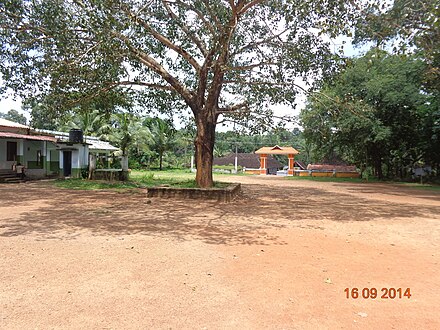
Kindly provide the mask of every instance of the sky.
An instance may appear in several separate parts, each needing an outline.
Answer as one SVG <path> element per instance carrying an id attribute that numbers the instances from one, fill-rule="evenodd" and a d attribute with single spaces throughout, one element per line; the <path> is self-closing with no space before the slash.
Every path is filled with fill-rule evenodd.
<path id="1" fill-rule="evenodd" d="M 27 113 L 21 110 L 22 103 L 20 98 L 17 98 L 15 101 L 11 95 L 9 98 L 3 99 L 0 100 L 0 112 L 7 113 L 9 110 L 14 109 L 26 115 Z"/>

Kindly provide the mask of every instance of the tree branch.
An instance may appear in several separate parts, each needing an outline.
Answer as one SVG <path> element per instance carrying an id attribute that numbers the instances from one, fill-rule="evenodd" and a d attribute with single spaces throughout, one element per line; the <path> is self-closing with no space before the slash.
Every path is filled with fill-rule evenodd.
<path id="1" fill-rule="evenodd" d="M 126 80 L 128 81 L 122 81 L 116 82 L 113 84 L 118 85 L 124 86 L 131 85 L 142 86 L 156 89 L 161 90 L 175 91 L 175 89 L 174 88 L 170 86 L 152 83 L 143 82 L 139 81 L 132 81 Z"/>
<path id="2" fill-rule="evenodd" d="M 205 57 L 207 57 L 206 56 L 208 52 L 205 46 L 201 40 L 190 31 L 186 25 L 182 23 L 180 19 L 172 10 L 167 3 L 169 1 L 163 0 L 162 1 L 162 2 L 171 18 L 175 21 L 186 35 L 194 42 Z"/>
<path id="3" fill-rule="evenodd" d="M 129 17 L 134 23 L 140 23 L 146 30 L 150 32 L 153 37 L 165 46 L 173 50 L 180 55 L 191 64 L 198 74 L 201 68 L 197 61 L 185 50 L 181 47 L 174 44 L 173 42 L 150 26 L 147 22 L 134 13 L 129 10 L 125 5 L 123 9 Z"/>
<path id="4" fill-rule="evenodd" d="M 235 56 L 235 55 L 239 54 L 248 49 L 251 49 L 261 45 L 267 44 L 271 42 L 273 40 L 280 37 L 283 34 L 288 31 L 288 29 L 284 29 L 283 31 L 272 36 L 268 38 L 258 41 L 250 43 L 236 51 L 231 54 L 231 56 Z"/>
<path id="5" fill-rule="evenodd" d="M 166 81 L 183 97 L 185 101 L 188 105 L 192 104 L 193 100 L 193 95 L 179 80 L 174 77 L 159 63 L 154 59 L 144 52 L 131 45 L 129 38 L 119 32 L 113 31 L 113 35 L 120 39 L 125 43 L 132 55 L 133 55 L 142 63 L 150 69 L 162 77 Z"/>
<path id="6" fill-rule="evenodd" d="M 220 114 L 234 112 L 241 109 L 246 108 L 244 109 L 249 109 L 248 107 L 248 103 L 246 102 L 242 102 L 244 103 L 237 104 L 233 106 L 229 106 L 221 108 L 218 108 L 216 112 L 218 114 Z"/>
<path id="7" fill-rule="evenodd" d="M 218 19 L 217 15 L 213 12 L 211 6 L 209 5 L 209 1 L 205 0 L 203 0 L 203 2 L 210 15 L 210 16 L 214 22 L 219 32 L 220 31 L 222 30 L 222 25 Z M 212 28 L 210 30 L 213 36 L 215 36 L 216 35 L 215 30 L 211 24 L 208 25 Z M 203 16 L 200 12 L 200 16 L 202 16 L 203 18 Z M 178 0 L 177 2 L 182 2 Z"/>
<path id="8" fill-rule="evenodd" d="M 238 11 L 238 15 L 242 15 L 248 11 L 248 10 L 256 5 L 257 5 L 263 2 L 265 0 L 254 0 L 245 5 Z"/>
<path id="9" fill-rule="evenodd" d="M 225 66 L 221 69 L 226 72 L 229 71 L 238 71 L 251 70 L 251 69 L 260 67 L 264 66 L 277 65 L 277 63 L 273 62 L 264 62 L 260 63 L 252 64 L 246 66 L 228 67 Z"/>

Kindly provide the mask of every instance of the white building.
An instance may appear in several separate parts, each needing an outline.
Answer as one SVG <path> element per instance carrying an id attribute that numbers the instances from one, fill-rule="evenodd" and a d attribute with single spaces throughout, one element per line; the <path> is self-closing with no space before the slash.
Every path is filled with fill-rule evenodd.
<path id="1" fill-rule="evenodd" d="M 34 129 L 5 119 L 0 119 L 0 170 L 4 171 L 13 170 L 21 165 L 25 167 L 25 172 L 26 176 L 32 178 L 55 177 L 81 177 L 83 169 L 85 172 L 88 168 L 90 153 L 107 156 L 118 149 L 107 142 L 102 141 L 95 137 L 88 137 L 73 140 L 69 139 L 69 133 Z"/>

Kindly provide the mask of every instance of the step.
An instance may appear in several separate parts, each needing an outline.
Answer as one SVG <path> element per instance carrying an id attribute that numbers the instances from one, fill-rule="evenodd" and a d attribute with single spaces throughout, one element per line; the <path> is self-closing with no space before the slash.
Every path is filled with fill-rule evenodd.
<path id="1" fill-rule="evenodd" d="M 12 173 L 10 174 L 0 174 L 0 179 L 9 178 L 13 178 L 17 177 L 17 173 Z"/>
<path id="2" fill-rule="evenodd" d="M 20 183 L 25 182 L 25 180 L 19 177 L 14 177 L 12 178 L 5 178 L 2 180 L 0 182 L 7 183 Z"/>

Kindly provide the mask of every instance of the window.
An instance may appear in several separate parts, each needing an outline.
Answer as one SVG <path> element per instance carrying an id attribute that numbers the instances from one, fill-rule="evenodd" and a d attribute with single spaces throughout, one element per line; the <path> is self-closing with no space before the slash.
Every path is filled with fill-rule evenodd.
<path id="1" fill-rule="evenodd" d="M 16 161 L 17 155 L 17 142 L 13 142 L 7 141 L 7 161 Z"/>

